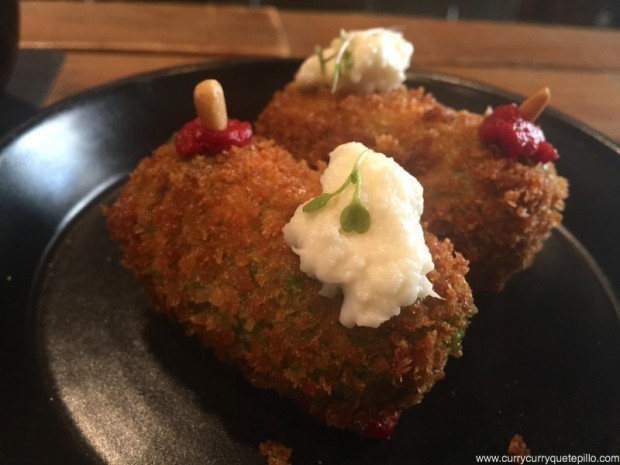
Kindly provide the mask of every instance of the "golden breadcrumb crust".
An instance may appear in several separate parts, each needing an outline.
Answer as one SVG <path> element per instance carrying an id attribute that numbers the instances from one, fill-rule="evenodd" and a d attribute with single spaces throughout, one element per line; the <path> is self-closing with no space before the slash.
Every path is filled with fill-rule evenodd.
<path id="1" fill-rule="evenodd" d="M 421 88 L 409 89 L 402 87 L 390 92 L 366 95 L 334 94 L 324 87 L 300 90 L 293 82 L 276 94 L 257 120 L 256 133 L 273 139 L 296 156 L 314 165 L 328 158 L 328 154 L 341 143 L 358 141 L 393 158 L 418 179 L 423 186 L 425 206 L 423 219 L 428 230 L 441 238 L 451 238 L 456 249 L 470 261 L 470 283 L 474 289 L 501 290 L 510 276 L 530 265 L 552 229 L 560 223 L 568 182 L 557 174 L 552 163 L 532 165 L 505 158 L 494 145 L 484 143 L 477 134 L 483 116 L 465 111 L 456 111 L 439 103 Z"/>
<path id="2" fill-rule="evenodd" d="M 172 144 L 165 145 L 140 163 L 114 205 L 105 209 L 110 232 L 123 251 L 123 263 L 136 274 L 157 308 L 182 323 L 189 334 L 195 335 L 222 360 L 240 368 L 255 386 L 272 389 L 296 401 L 301 407 L 329 425 L 363 432 L 369 421 L 390 416 L 395 411 L 416 404 L 442 375 L 448 355 L 460 356 L 462 335 L 474 310 L 471 291 L 464 277 L 468 269 L 466 259 L 454 252 L 451 243 L 427 233 L 426 240 L 437 268 L 428 275 L 441 299 L 427 296 L 376 329 L 359 327 L 347 330 L 338 320 L 342 299 L 328 299 L 318 294 L 321 284 L 299 270 L 299 259 L 286 244 L 281 231 L 299 205 L 320 192 L 319 173 L 269 141 L 256 138 L 252 144 L 213 156 L 178 157 Z"/>
<path id="3" fill-rule="evenodd" d="M 267 465 L 290 465 L 290 461 L 292 454 L 292 449 L 289 448 L 280 443 L 272 441 L 266 441 L 259 444 L 259 451 L 267 460 Z"/>
<path id="4" fill-rule="evenodd" d="M 514 434 L 509 443 L 507 453 L 512 456 L 520 458 L 523 460 L 514 460 L 514 463 L 525 463 L 527 457 L 531 455 L 531 452 L 524 440 L 523 436 L 519 434 Z"/>

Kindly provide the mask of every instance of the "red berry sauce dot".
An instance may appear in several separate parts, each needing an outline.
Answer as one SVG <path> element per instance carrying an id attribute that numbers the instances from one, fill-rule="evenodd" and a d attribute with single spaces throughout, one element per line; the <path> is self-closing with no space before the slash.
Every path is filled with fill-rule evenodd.
<path id="1" fill-rule="evenodd" d="M 391 415 L 382 419 L 369 422 L 362 433 L 362 437 L 366 439 L 385 439 L 389 438 L 398 423 L 401 413 L 401 411 L 396 411 Z"/>
<path id="2" fill-rule="evenodd" d="M 246 145 L 250 142 L 252 135 L 252 127 L 249 122 L 241 121 L 234 119 L 229 119 L 225 130 L 219 131 L 206 128 L 200 122 L 198 118 L 185 124 L 177 133 L 175 139 L 176 152 L 183 156 L 191 156 L 199 154 L 216 154 L 228 149 L 232 146 L 242 146 Z"/>
<path id="3" fill-rule="evenodd" d="M 523 118 L 515 104 L 509 104 L 496 107 L 493 112 L 486 116 L 480 125 L 479 132 L 480 137 L 487 142 L 497 144 L 505 155 L 516 160 L 530 160 L 536 163 L 543 163 L 555 160 L 559 157 L 554 147 L 547 142 L 540 127 Z"/>

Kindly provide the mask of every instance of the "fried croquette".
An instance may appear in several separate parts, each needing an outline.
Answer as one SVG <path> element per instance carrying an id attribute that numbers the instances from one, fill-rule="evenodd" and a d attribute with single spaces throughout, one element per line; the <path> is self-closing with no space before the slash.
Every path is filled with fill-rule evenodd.
<path id="1" fill-rule="evenodd" d="M 325 87 L 302 89 L 292 82 L 282 91 L 277 92 L 259 117 L 255 126 L 256 133 L 273 139 L 296 156 L 315 166 L 326 158 L 332 148 L 344 142 L 353 140 L 392 157 L 419 180 L 425 191 L 425 207 L 422 219 L 427 230 L 442 238 L 451 238 L 455 248 L 469 260 L 471 269 L 468 279 L 474 290 L 501 290 L 512 274 L 528 267 L 542 247 L 551 230 L 561 222 L 564 201 L 567 196 L 567 181 L 558 175 L 552 163 L 527 164 L 505 157 L 495 145 L 483 142 L 477 133 L 484 116 L 466 111 L 457 111 L 441 104 L 422 88 L 407 89 L 403 86 L 389 92 L 363 95 L 332 92 Z"/>
<path id="2" fill-rule="evenodd" d="M 109 230 L 123 252 L 123 264 L 133 271 L 157 309 L 182 324 L 188 333 L 200 339 L 222 361 L 238 367 L 253 385 L 276 391 L 328 425 L 363 433 L 369 425 L 393 416 L 395 412 L 418 403 L 435 382 L 443 377 L 448 356 L 460 356 L 462 336 L 475 309 L 470 288 L 464 277 L 468 269 L 467 261 L 454 251 L 451 243 L 426 233 L 425 238 L 436 267 L 428 276 L 440 298 L 430 297 L 419 300 L 376 329 L 364 327 L 346 328 L 338 322 L 342 298 L 329 299 L 318 294 L 322 284 L 301 271 L 298 258 L 284 241 L 282 229 L 299 205 L 321 192 L 319 173 L 270 141 L 255 137 L 251 144 L 212 156 L 179 157 L 172 143 L 162 146 L 140 163 L 114 204 L 105 209 Z"/>

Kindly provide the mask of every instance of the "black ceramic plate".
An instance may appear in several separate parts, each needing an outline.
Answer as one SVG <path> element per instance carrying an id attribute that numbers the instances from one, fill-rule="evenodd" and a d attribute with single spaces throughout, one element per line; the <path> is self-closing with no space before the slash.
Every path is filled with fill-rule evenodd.
<path id="1" fill-rule="evenodd" d="M 225 87 L 231 116 L 253 120 L 275 90 L 292 78 L 297 61 L 227 62 L 175 69 L 134 77 L 81 95 L 54 106 L 0 143 L 0 269 L 2 390 L 0 400 L 0 462 L 36 464 L 262 464 L 257 444 L 270 439 L 292 447 L 294 464 L 474 464 L 476 454 L 505 454 L 511 436 L 520 432 L 535 454 L 611 454 L 620 450 L 620 325 L 612 286 L 619 284 L 620 254 L 620 159 L 618 146 L 550 110 L 539 121 L 562 156 L 557 169 L 572 182 L 564 228 L 554 233 L 532 268 L 514 278 L 503 293 L 476 295 L 480 310 L 464 342 L 464 357 L 449 362 L 446 378 L 437 385 L 421 405 L 406 412 L 390 441 L 364 442 L 351 434 L 317 425 L 283 398 L 250 387 L 237 372 L 217 363 L 209 352 L 182 334 L 179 328 L 151 312 L 133 278 L 119 264 L 119 256 L 106 231 L 99 204 L 112 201 L 130 170 L 193 115 L 192 90 L 195 83 L 207 77 L 218 78 Z M 447 105 L 479 111 L 514 98 L 494 88 L 430 73 L 412 72 L 409 84 L 425 86 Z"/>

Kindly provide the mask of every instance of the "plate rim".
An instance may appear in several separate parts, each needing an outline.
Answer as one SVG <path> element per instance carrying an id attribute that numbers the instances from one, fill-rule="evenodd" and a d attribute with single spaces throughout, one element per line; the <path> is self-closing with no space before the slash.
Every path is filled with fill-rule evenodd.
<path id="1" fill-rule="evenodd" d="M 6 146 L 42 121 L 57 113 L 82 101 L 107 92 L 128 84 L 136 84 L 164 77 L 238 66 L 263 63 L 280 63 L 301 64 L 303 59 L 294 57 L 282 58 L 275 57 L 269 58 L 251 57 L 253 58 L 228 58 L 217 60 L 170 66 L 143 72 L 115 79 L 109 82 L 87 89 L 66 97 L 43 108 L 34 116 L 11 130 L 0 139 L 0 157 Z M 423 68 L 412 67 L 407 70 L 405 83 L 417 77 L 421 77 L 448 84 L 461 86 L 478 91 L 494 94 L 499 97 L 513 101 L 525 98 L 525 96 L 495 85 L 485 83 L 477 80 Z M 576 128 L 593 138 L 614 152 L 620 158 L 620 144 L 598 130 L 556 108 L 552 104 L 545 109 L 545 113 L 550 115 L 568 125 Z"/>

